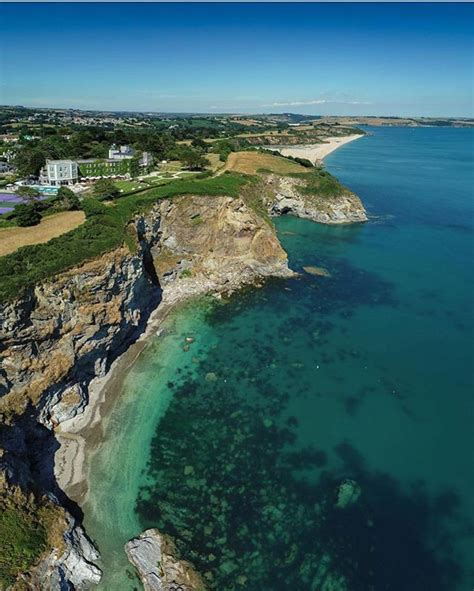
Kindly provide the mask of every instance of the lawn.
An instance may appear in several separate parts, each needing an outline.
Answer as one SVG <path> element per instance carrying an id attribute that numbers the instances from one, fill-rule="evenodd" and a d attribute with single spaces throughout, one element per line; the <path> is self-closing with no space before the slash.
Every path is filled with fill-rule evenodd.
<path id="1" fill-rule="evenodd" d="M 211 172 L 215 172 L 224 166 L 224 164 L 220 159 L 220 158 L 219 154 L 213 153 L 209 153 L 204 156 L 209 160 L 210 164 L 207 168 L 207 169 L 213 171 Z"/>

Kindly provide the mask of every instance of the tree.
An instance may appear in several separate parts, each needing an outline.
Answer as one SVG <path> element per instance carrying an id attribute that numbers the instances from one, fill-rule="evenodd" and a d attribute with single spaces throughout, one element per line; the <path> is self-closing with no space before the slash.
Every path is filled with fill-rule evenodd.
<path id="1" fill-rule="evenodd" d="M 41 143 L 41 149 L 45 155 L 49 159 L 57 159 L 66 158 L 68 155 L 68 148 L 67 141 L 62 137 L 58 135 L 53 135 L 44 139 Z"/>
<path id="2" fill-rule="evenodd" d="M 100 179 L 95 183 L 93 187 L 92 192 L 95 197 L 100 200 L 113 199 L 119 196 L 119 191 L 115 184 L 109 179 Z"/>
<path id="3" fill-rule="evenodd" d="M 16 219 L 17 225 L 23 227 L 37 225 L 41 220 L 41 216 L 38 211 L 35 203 L 29 203 L 25 204 L 19 204 L 15 206 L 14 211 Z"/>
<path id="4" fill-rule="evenodd" d="M 80 209 L 80 202 L 78 197 L 72 190 L 67 187 L 63 186 L 59 188 L 57 195 L 57 202 L 61 207 L 66 209 L 70 211 Z"/>
<path id="5" fill-rule="evenodd" d="M 191 145 L 195 148 L 201 149 L 203 151 L 207 151 L 207 149 L 209 146 L 203 139 L 199 138 L 194 138 L 191 143 Z"/>
<path id="6" fill-rule="evenodd" d="M 182 151 L 181 156 L 182 161 L 185 166 L 192 170 L 200 170 L 206 167 L 210 162 L 199 152 L 191 148 L 187 148 Z"/>
<path id="7" fill-rule="evenodd" d="M 42 149 L 25 146 L 25 147 L 18 150 L 15 157 L 15 165 L 20 176 L 38 176 L 41 168 L 45 165 L 46 160 L 46 156 Z"/>
<path id="8" fill-rule="evenodd" d="M 32 187 L 26 186 L 21 186 L 16 190 L 16 195 L 31 203 L 39 199 L 40 194 L 38 190 Z"/>

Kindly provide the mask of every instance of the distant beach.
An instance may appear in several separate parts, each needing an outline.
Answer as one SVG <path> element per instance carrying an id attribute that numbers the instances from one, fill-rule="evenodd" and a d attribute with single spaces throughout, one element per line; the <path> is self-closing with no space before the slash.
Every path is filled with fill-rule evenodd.
<path id="1" fill-rule="evenodd" d="M 358 134 L 339 137 L 329 137 L 324 143 L 318 144 L 313 144 L 305 146 L 294 146 L 284 147 L 277 150 L 284 156 L 289 156 L 302 158 L 310 160 L 314 164 L 324 159 L 328 155 L 340 147 L 364 136 Z"/>

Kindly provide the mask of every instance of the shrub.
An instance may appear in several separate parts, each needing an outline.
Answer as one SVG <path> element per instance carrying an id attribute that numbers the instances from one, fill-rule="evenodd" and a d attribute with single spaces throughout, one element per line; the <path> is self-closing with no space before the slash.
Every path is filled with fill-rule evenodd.
<path id="1" fill-rule="evenodd" d="M 93 187 L 92 192 L 95 197 L 100 200 L 105 200 L 114 199 L 120 195 L 120 191 L 113 182 L 109 179 L 100 179 L 95 183 Z"/>
<path id="2" fill-rule="evenodd" d="M 10 487 L 6 489 L 0 485 L 0 589 L 6 589 L 13 585 L 15 589 L 26 588 L 15 584 L 20 573 L 28 574 L 46 552 L 53 547 L 60 553 L 63 551 L 64 540 L 63 535 L 66 525 L 63 511 L 45 498 L 37 498 L 31 494 L 25 493 L 17 487 Z"/>
<path id="3" fill-rule="evenodd" d="M 6 586 L 13 583 L 18 573 L 26 571 L 36 562 L 46 546 L 46 533 L 42 524 L 35 521 L 33 517 L 25 511 L 20 511 L 10 508 L 6 508 L 0 514 L 0 530 L 2 534 L 2 541 L 0 542 L 2 558 L 0 558 L 0 579 Z"/>
<path id="4" fill-rule="evenodd" d="M 315 168 L 314 172 L 306 173 L 302 175 L 297 175 L 305 179 L 307 185 L 300 187 L 299 190 L 304 194 L 309 195 L 313 195 L 321 197 L 333 197 L 342 195 L 348 191 L 336 178 L 327 171 L 322 168 Z"/>
<path id="5" fill-rule="evenodd" d="M 284 157 L 295 162 L 306 168 L 313 168 L 314 166 L 312 162 L 310 160 L 302 158 L 290 156 L 286 156 Z"/>
<path id="6" fill-rule="evenodd" d="M 20 204 L 16 205 L 14 210 L 16 221 L 18 226 L 24 227 L 37 225 L 41 220 L 41 216 L 35 204 L 31 203 L 32 204 Z"/>
<path id="7" fill-rule="evenodd" d="M 71 211 L 80 209 L 80 202 L 78 197 L 72 190 L 67 187 L 62 186 L 58 191 L 56 200 L 56 204 L 65 209 Z"/>
<path id="8" fill-rule="evenodd" d="M 38 190 L 28 186 L 21 186 L 15 191 L 18 196 L 23 198 L 29 201 L 31 201 L 35 200 L 39 198 L 40 194 Z"/>

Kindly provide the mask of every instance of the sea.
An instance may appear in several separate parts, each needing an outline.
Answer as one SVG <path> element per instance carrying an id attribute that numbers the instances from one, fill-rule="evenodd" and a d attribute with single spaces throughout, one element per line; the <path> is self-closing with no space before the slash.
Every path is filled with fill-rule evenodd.
<path id="1" fill-rule="evenodd" d="M 222 301 L 206 297 L 176 309 L 130 369 L 105 421 L 103 441 L 92 454 L 88 498 L 83 508 L 86 529 L 101 551 L 104 574 L 100 589 L 115 591 L 142 589 L 139 581 L 123 550 L 126 541 L 153 526 L 174 539 L 179 556 L 194 565 L 211 591 L 470 591 L 474 585 L 474 266 L 474 129 L 366 127 L 367 136 L 340 148 L 325 159 L 326 167 L 361 198 L 370 217 L 368 223 L 346 226 L 326 226 L 293 217 L 274 219 L 277 232 L 298 278 L 269 280 L 262 288 L 245 289 Z M 307 266 L 324 268 L 324 276 L 305 273 Z"/>

